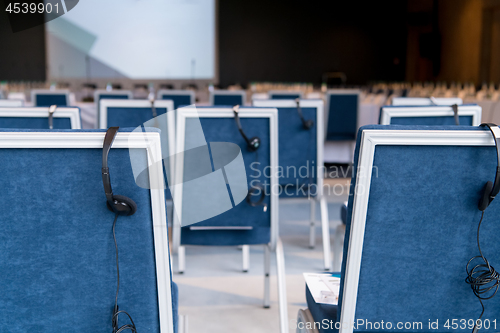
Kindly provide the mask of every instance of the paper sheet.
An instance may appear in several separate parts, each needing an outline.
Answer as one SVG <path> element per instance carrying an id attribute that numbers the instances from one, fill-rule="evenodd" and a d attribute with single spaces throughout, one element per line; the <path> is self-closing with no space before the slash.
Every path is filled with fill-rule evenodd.
<path id="1" fill-rule="evenodd" d="M 313 298 L 316 303 L 337 305 L 338 301 L 340 285 L 340 278 L 339 274 L 325 273 L 321 274 L 313 273 L 303 273 L 306 283 L 310 291 Z"/>

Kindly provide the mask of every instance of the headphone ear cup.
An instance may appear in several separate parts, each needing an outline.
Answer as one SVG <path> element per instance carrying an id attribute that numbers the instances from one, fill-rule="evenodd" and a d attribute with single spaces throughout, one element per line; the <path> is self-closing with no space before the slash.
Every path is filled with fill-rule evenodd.
<path id="1" fill-rule="evenodd" d="M 492 191 L 493 187 L 493 183 L 490 181 L 488 181 L 485 185 L 482 192 L 482 195 L 479 202 L 478 207 L 480 211 L 483 211 L 489 206 L 490 202 L 490 195 Z"/>
<path id="2" fill-rule="evenodd" d="M 121 215 L 124 215 L 129 216 L 134 214 L 137 210 L 137 204 L 131 199 L 127 197 L 120 195 L 113 195 L 113 200 L 118 202 L 118 204 L 113 207 L 112 208 L 108 201 L 107 203 L 108 209 L 112 211 Z"/>
<path id="3" fill-rule="evenodd" d="M 257 151 L 260 146 L 260 138 L 256 137 L 252 137 L 249 141 L 250 141 L 250 143 L 249 147 L 251 151 Z"/>
<path id="4" fill-rule="evenodd" d="M 304 124 L 305 129 L 309 130 L 310 129 L 314 126 L 314 121 L 312 120 L 307 120 Z"/>

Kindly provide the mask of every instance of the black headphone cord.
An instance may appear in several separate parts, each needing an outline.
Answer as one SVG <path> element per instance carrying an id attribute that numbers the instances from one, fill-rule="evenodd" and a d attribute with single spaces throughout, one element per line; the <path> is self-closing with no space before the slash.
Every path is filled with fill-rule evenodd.
<path id="1" fill-rule="evenodd" d="M 120 285 L 119 261 L 118 248 L 115 231 L 116 224 L 119 214 L 116 214 L 114 220 L 112 229 L 115 248 L 116 258 L 117 280 L 117 287 L 115 299 L 115 304 L 114 306 L 112 319 L 113 333 L 119 333 L 124 331 L 129 330 L 135 333 L 137 332 L 135 325 L 130 315 L 125 311 L 119 311 L 118 302 L 118 297 Z M 119 327 L 118 324 L 118 318 L 121 313 L 125 314 L 130 320 L 130 324 L 126 324 Z"/>
<path id="2" fill-rule="evenodd" d="M 477 234 L 477 244 L 480 255 L 470 259 L 466 266 L 467 276 L 465 280 L 471 287 L 475 295 L 479 300 L 481 304 L 482 310 L 481 314 L 475 323 L 473 333 L 477 332 L 478 328 L 478 322 L 480 322 L 485 310 L 483 300 L 491 299 L 496 295 L 500 286 L 500 275 L 483 255 L 480 245 L 480 229 L 484 215 L 484 211 L 482 211 L 481 218 L 478 225 Z M 484 263 L 478 264 L 472 267 L 471 264 L 476 259 L 482 259 Z M 482 296 L 488 292 L 489 296 Z"/>

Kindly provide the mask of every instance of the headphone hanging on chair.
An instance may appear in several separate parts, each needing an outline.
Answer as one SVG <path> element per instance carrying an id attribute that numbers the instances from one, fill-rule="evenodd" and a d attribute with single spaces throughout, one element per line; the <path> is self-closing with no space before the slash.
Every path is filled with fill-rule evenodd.
<path id="1" fill-rule="evenodd" d="M 489 181 L 484 185 L 478 205 L 478 209 L 482 212 L 477 231 L 477 245 L 480 255 L 475 256 L 470 259 L 466 266 L 467 277 L 465 281 L 471 288 L 474 294 L 480 302 L 482 309 L 480 316 L 476 321 L 472 332 L 477 333 L 479 328 L 478 323 L 482 324 L 481 320 L 485 310 L 483 300 L 490 299 L 496 295 L 500 286 L 500 273 L 496 271 L 483 254 L 480 245 L 480 228 L 484 216 L 484 212 L 494 199 L 500 190 L 500 129 L 496 124 L 490 123 L 482 123 L 480 127 L 487 126 L 494 138 L 497 157 L 497 167 L 494 182 Z"/>
<path id="2" fill-rule="evenodd" d="M 309 130 L 314 126 L 314 121 L 310 119 L 309 120 L 305 120 L 305 119 L 303 116 L 300 105 L 300 100 L 299 98 L 295 99 L 295 100 L 297 107 L 297 111 L 302 122 L 304 129 Z"/>
<path id="3" fill-rule="evenodd" d="M 233 108 L 233 112 L 235 117 L 235 121 L 237 125 L 239 131 L 242 137 L 243 137 L 247 144 L 248 149 L 251 151 L 257 151 L 260 146 L 261 142 L 259 137 L 253 137 L 249 139 L 248 138 L 244 132 L 241 125 L 238 113 L 239 111 L 239 105 L 235 105 Z"/>
<path id="4" fill-rule="evenodd" d="M 114 195 L 112 190 L 109 170 L 108 165 L 108 155 L 111 147 L 118 131 L 119 127 L 110 127 L 107 131 L 105 136 L 103 145 L 102 164 L 102 177 L 104 189 L 107 201 L 107 205 L 108 209 L 119 215 L 124 215 L 129 216 L 134 214 L 137 210 L 137 206 L 135 202 L 131 199 L 125 196 L 119 195 Z"/>
<path id="5" fill-rule="evenodd" d="M 264 186 L 259 183 L 251 185 L 247 195 L 246 200 L 249 205 L 253 207 L 264 206 L 264 212 L 268 211 L 267 210 L 267 204 L 264 203 L 265 197 L 266 195 Z M 239 105 L 234 105 L 233 110 L 236 124 L 241 135 L 247 143 L 247 148 L 251 151 L 256 153 L 256 162 L 258 158 L 257 151 L 260 146 L 261 142 L 259 137 L 253 137 L 249 139 L 244 132 L 241 125 L 238 113 L 239 111 Z M 252 198 L 255 194 L 260 192 L 260 195 L 257 201 L 253 201 Z"/>
<path id="6" fill-rule="evenodd" d="M 488 123 L 484 123 L 479 126 L 484 126 L 488 127 L 492 134 L 494 139 L 497 155 L 497 164 L 496 173 L 495 177 L 494 182 L 488 181 L 484 186 L 481 198 L 479 202 L 478 207 L 480 211 L 484 211 L 494 199 L 500 190 L 500 128 L 496 124 Z"/>

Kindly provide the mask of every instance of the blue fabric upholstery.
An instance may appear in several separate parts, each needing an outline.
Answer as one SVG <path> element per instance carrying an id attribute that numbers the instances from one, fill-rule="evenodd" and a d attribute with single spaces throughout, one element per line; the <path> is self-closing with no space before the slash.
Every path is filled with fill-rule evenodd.
<path id="1" fill-rule="evenodd" d="M 392 146 L 376 146 L 374 157 L 374 165 L 377 171 L 372 174 L 357 298 L 356 317 L 373 322 L 382 320 L 394 322 L 423 322 L 423 332 L 428 328 L 428 320 L 439 319 L 440 327 L 432 332 L 450 332 L 443 325 L 447 319 L 477 319 L 481 312 L 480 304 L 465 281 L 465 266 L 469 259 L 478 254 L 476 242 L 476 232 L 481 213 L 476 207 L 486 180 L 493 180 L 496 168 L 496 149 L 492 146 Z M 353 204 L 353 190 L 356 185 L 359 148 L 362 131 L 367 129 L 404 130 L 460 130 L 485 131 L 477 127 L 467 126 L 364 126 L 358 134 L 348 208 L 340 291 L 338 320 L 340 316 L 350 235 Z M 500 212 L 500 201 L 494 201 L 486 211 L 481 231 L 481 245 L 492 266 L 499 267 L 500 244 L 497 240 L 500 226 L 494 219 Z M 495 320 L 500 312 L 500 303 L 498 297 L 485 302 L 486 309 L 483 319 Z M 460 329 L 453 331 L 470 332 L 470 328 Z"/>
<path id="2" fill-rule="evenodd" d="M 303 125 L 296 108 L 280 107 L 278 111 L 279 145 L 279 165 L 283 175 L 279 179 L 279 183 L 282 191 L 279 197 L 308 197 L 308 184 L 317 184 L 317 126 L 316 117 L 317 109 L 302 107 L 301 110 L 305 119 L 314 121 L 314 125 L 310 130 L 304 129 Z M 311 193 L 312 197 L 316 195 L 317 189 L 312 188 Z"/>
<path id="3" fill-rule="evenodd" d="M 56 93 L 52 94 L 40 94 L 36 95 L 36 102 L 35 106 L 41 107 L 42 106 L 49 106 L 53 105 L 62 106 L 68 106 L 67 101 L 66 94 L 61 94 Z"/>
<path id="4" fill-rule="evenodd" d="M 105 94 L 99 94 L 98 101 L 96 102 L 98 102 L 103 99 L 129 99 L 129 97 L 128 95 L 118 94 L 111 94 L 113 93 L 107 94 L 107 93 Z"/>
<path id="5" fill-rule="evenodd" d="M 349 94 L 333 94 L 329 95 L 328 108 L 328 119 L 326 139 L 330 141 L 353 140 L 356 138 L 357 125 L 358 99 L 358 94 Z"/>
<path id="6" fill-rule="evenodd" d="M 270 215 L 271 211 L 269 194 L 264 201 L 269 207 L 265 213 L 262 206 L 252 207 L 244 200 L 235 207 L 219 215 L 191 226 L 252 226 L 252 230 L 190 230 L 189 227 L 182 227 L 181 244 L 186 245 L 231 245 L 254 244 L 264 244 L 270 242 Z M 258 150 L 258 157 L 260 177 L 252 178 L 258 173 L 249 166 L 257 160 L 257 155 L 247 149 L 247 144 L 241 136 L 236 125 L 234 118 L 200 118 L 201 123 L 207 142 L 231 142 L 240 146 L 246 169 L 247 178 L 249 182 L 258 178 L 262 184 L 269 184 L 269 180 L 264 175 L 264 168 L 270 165 L 269 118 L 247 118 L 241 117 L 241 124 L 246 134 L 250 137 L 258 136 L 261 140 L 261 146 Z"/>
<path id="7" fill-rule="evenodd" d="M 428 126 L 435 125 L 442 126 L 451 125 L 455 125 L 455 120 L 453 116 L 440 116 L 436 117 L 391 117 L 391 125 L 424 125 Z M 467 125 L 472 126 L 472 116 L 459 116 L 459 121 L 460 125 Z"/>
<path id="8" fill-rule="evenodd" d="M 111 332 L 111 318 L 116 288 L 115 252 L 112 234 L 113 213 L 107 209 L 101 178 L 102 149 L 67 149 L 0 149 L 0 186 L 4 189 L 0 209 L 2 220 L 0 224 L 0 297 L 0 332 L 72 332 L 76 331 Z M 109 156 L 109 162 L 114 193 L 131 197 L 139 206 L 134 216 L 118 217 L 116 232 L 120 254 L 120 282 L 119 307 L 131 314 L 139 332 L 159 332 L 157 282 L 151 214 L 151 202 L 149 190 L 139 188 L 135 183 L 130 163 L 128 149 L 112 149 Z M 174 313 L 177 313 L 177 302 L 174 296 Z M 177 288 L 172 286 L 175 297 Z"/>
<path id="9" fill-rule="evenodd" d="M 141 125 L 145 122 L 153 118 L 152 109 L 149 107 L 142 108 L 136 107 L 107 107 L 107 126 L 110 127 L 114 126 L 127 127 L 136 127 Z M 157 115 L 160 115 L 166 113 L 166 108 L 161 108 L 157 107 L 156 110 Z"/>
<path id="10" fill-rule="evenodd" d="M 169 94 L 165 93 L 161 95 L 161 99 L 166 100 L 172 100 L 174 105 L 174 109 L 178 109 L 180 105 L 190 105 L 191 103 L 191 96 L 189 95 L 183 95 Z"/>
<path id="11" fill-rule="evenodd" d="M 324 319 L 331 320 L 337 318 L 337 306 L 329 304 L 321 304 L 315 302 L 307 285 L 306 286 L 306 299 L 308 308 L 314 320 L 317 329 L 321 333 L 335 332 L 335 329 L 329 329 L 328 325 L 324 326 L 322 322 Z"/>
<path id="12" fill-rule="evenodd" d="M 213 96 L 213 105 L 219 106 L 224 105 L 234 106 L 235 105 L 240 105 L 240 106 L 244 105 L 244 102 L 241 94 L 233 94 L 229 95 L 225 94 L 218 94 L 215 92 Z"/>
<path id="13" fill-rule="evenodd" d="M 292 99 L 294 100 L 298 98 L 301 98 L 300 94 L 271 94 L 270 97 L 270 99 Z"/>
<path id="14" fill-rule="evenodd" d="M 149 120 L 153 118 L 152 109 L 148 107 L 144 108 L 134 107 L 107 107 L 107 124 L 108 128 L 113 126 L 126 127 L 136 127 L 141 125 Z M 156 107 L 156 112 L 158 116 L 166 113 L 166 108 L 160 108 Z M 172 200 L 171 194 L 168 188 L 165 194 L 167 200 Z"/>
<path id="15" fill-rule="evenodd" d="M 42 118 L 34 117 L 0 117 L 0 128 L 7 128 L 30 129 L 49 129 L 48 114 L 47 117 Z M 71 129 L 71 122 L 70 118 L 59 118 L 53 117 L 53 129 Z"/>

